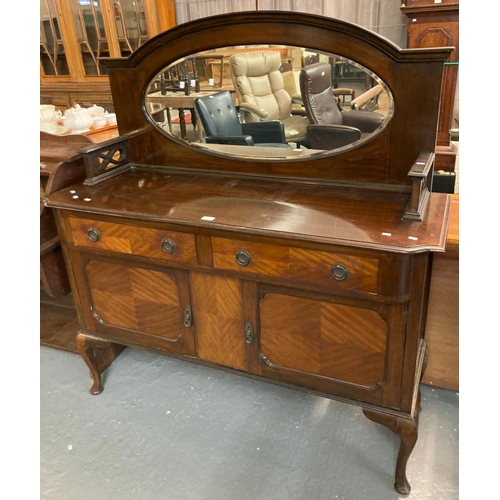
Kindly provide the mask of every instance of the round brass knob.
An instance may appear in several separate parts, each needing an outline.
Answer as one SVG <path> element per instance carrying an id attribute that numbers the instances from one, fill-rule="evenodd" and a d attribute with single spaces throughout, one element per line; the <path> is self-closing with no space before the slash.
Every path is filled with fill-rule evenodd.
<path id="1" fill-rule="evenodd" d="M 172 240 L 168 239 L 164 239 L 162 242 L 162 249 L 165 253 L 170 254 L 172 254 L 175 250 L 176 247 L 174 242 Z"/>
<path id="2" fill-rule="evenodd" d="M 97 229 L 93 228 L 90 228 L 87 232 L 88 237 L 91 241 L 96 242 L 100 240 L 100 233 Z"/>
<path id="3" fill-rule="evenodd" d="M 347 268 L 343 265 L 338 263 L 334 264 L 331 268 L 330 273 L 333 278 L 338 281 L 343 281 L 348 279 L 349 277 L 349 272 Z"/>
<path id="4" fill-rule="evenodd" d="M 236 253 L 236 260 L 238 264 L 242 266 L 246 266 L 250 264 L 251 260 L 251 256 L 247 251 L 241 250 Z"/>

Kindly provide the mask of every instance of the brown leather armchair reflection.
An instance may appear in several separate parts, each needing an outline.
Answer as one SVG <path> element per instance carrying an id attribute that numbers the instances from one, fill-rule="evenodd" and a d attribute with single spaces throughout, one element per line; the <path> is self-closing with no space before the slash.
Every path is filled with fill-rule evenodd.
<path id="1" fill-rule="evenodd" d="M 338 107 L 332 92 L 331 67 L 329 63 L 317 63 L 305 67 L 301 69 L 299 80 L 303 102 L 310 124 L 308 128 L 308 138 L 313 149 L 323 149 L 327 150 L 336 149 L 360 140 L 375 131 L 384 120 L 384 116 L 376 112 L 360 111 L 340 111 Z"/>
<path id="2" fill-rule="evenodd" d="M 287 142 L 302 142 L 306 140 L 309 121 L 305 116 L 297 116 L 292 114 L 292 99 L 290 95 L 285 89 L 283 78 L 280 71 L 281 59 L 279 52 L 270 50 L 235 54 L 230 57 L 229 62 L 233 84 L 237 95 L 240 113 L 245 123 L 268 120 L 279 120 L 283 122 Z"/>

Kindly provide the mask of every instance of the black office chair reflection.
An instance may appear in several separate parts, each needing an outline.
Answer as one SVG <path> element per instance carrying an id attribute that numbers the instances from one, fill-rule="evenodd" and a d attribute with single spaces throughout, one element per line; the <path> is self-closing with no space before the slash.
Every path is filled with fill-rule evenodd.
<path id="1" fill-rule="evenodd" d="M 301 68 L 299 79 L 302 97 L 307 117 L 309 118 L 310 124 L 307 129 L 312 148 L 330 150 L 342 147 L 362 139 L 376 130 L 383 123 L 384 115 L 375 112 L 363 111 L 339 111 L 332 89 L 331 65 L 327 63 L 317 63 Z"/>
<path id="2" fill-rule="evenodd" d="M 195 99 L 195 105 L 206 135 L 205 142 L 211 144 L 243 145 L 252 146 L 256 145 L 260 146 L 287 147 L 283 122 L 277 120 L 247 123 L 240 123 L 237 111 L 229 91 L 222 91 L 217 93 L 201 97 Z"/>

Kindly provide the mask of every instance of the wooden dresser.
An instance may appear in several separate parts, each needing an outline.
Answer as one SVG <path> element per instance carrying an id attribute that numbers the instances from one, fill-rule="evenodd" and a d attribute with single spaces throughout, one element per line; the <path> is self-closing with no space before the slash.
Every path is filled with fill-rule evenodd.
<path id="1" fill-rule="evenodd" d="M 125 346 L 143 348 L 361 406 L 367 417 L 388 427 L 402 438 L 396 466 L 395 490 L 404 495 L 410 492 L 405 467 L 418 436 L 419 385 L 426 363 L 425 327 L 432 255 L 445 249 L 450 207 L 450 195 L 430 192 L 443 65 L 451 48 L 403 50 L 361 27 L 326 18 L 292 13 L 257 12 L 218 16 L 181 25 L 149 41 L 129 58 L 106 60 L 121 137 L 82 149 L 87 179 L 50 195 L 45 203 L 55 212 L 81 326 L 77 338 L 78 350 L 90 369 L 93 380 L 92 395 L 103 391 L 101 374 Z M 218 39 L 229 47 L 245 44 L 295 44 L 353 59 L 374 72 L 389 86 L 395 103 L 393 116 L 371 140 L 335 151 L 283 159 L 230 156 L 194 145 L 160 131 L 145 109 L 144 96 L 153 77 L 163 68 L 191 52 L 209 50 Z"/>

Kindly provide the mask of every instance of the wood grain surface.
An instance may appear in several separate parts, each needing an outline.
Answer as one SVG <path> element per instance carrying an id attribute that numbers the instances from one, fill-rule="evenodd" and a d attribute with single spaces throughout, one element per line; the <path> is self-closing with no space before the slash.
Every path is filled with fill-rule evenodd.
<path id="1" fill-rule="evenodd" d="M 114 326 L 140 331 L 174 340 L 182 333 L 180 322 L 181 315 L 176 280 L 167 274 L 155 271 L 92 260 L 85 265 L 85 272 L 88 280 L 93 310 L 104 323 Z"/>
<path id="2" fill-rule="evenodd" d="M 232 240 L 220 238 L 212 238 L 214 267 L 240 272 L 251 273 L 267 276 L 277 276 L 289 279 L 329 286 L 342 287 L 353 289 L 362 290 L 368 293 L 378 293 L 378 259 L 360 258 L 345 253 L 323 252 L 300 248 L 264 244 L 238 240 Z M 330 271 L 333 264 L 342 264 L 349 270 L 349 277 L 344 281 L 338 281 L 333 278 Z M 240 266 L 235 257 L 237 252 L 244 250 L 251 254 L 251 262 L 246 266 Z"/>
<path id="3" fill-rule="evenodd" d="M 387 338 L 387 324 L 375 311 L 298 297 L 274 294 L 268 294 L 259 302 L 260 314 L 260 342 L 262 353 L 272 363 L 277 366 L 369 387 L 374 386 L 384 380 L 385 361 Z"/>
<path id="4" fill-rule="evenodd" d="M 244 339 L 244 324 L 241 282 L 236 279 L 200 273 L 191 272 L 191 286 L 193 298 L 193 308 L 195 317 L 198 357 L 203 360 L 241 370 L 247 370 L 246 349 Z"/>
<path id="5" fill-rule="evenodd" d="M 159 259 L 187 262 L 196 262 L 196 252 L 194 235 L 187 233 L 175 232 L 122 224 L 117 224 L 87 219 L 72 218 L 68 219 L 72 232 L 74 245 L 137 255 Z M 163 239 L 170 239 L 175 245 L 175 250 L 171 253 L 167 253 L 161 249 Z M 100 234 L 100 241 L 91 241 L 87 233 L 90 228 L 96 228 Z"/>
<path id="6" fill-rule="evenodd" d="M 169 170 L 135 168 L 103 183 L 92 187 L 79 184 L 59 191 L 50 196 L 48 206 L 80 211 L 90 214 L 107 214 L 141 220 L 182 224 L 187 227 L 229 231 L 234 234 L 243 231 L 254 234 L 308 241 L 410 253 L 428 250 L 442 252 L 445 246 L 450 199 L 448 194 L 431 193 L 424 222 L 402 219 L 410 195 L 360 189 L 353 190 L 321 185 L 308 185 L 292 182 L 266 182 L 256 179 L 207 174 L 200 172 L 196 175 Z M 136 193 L 140 185 L 140 197 Z"/>

